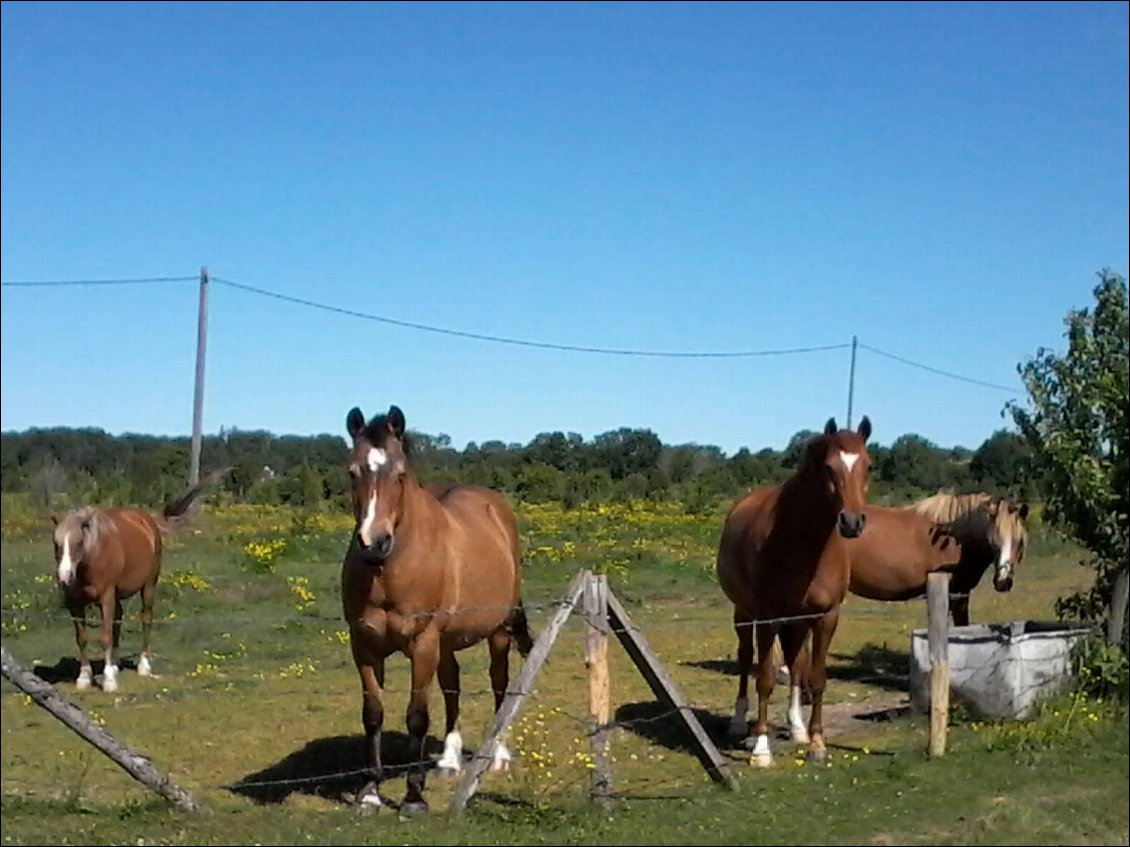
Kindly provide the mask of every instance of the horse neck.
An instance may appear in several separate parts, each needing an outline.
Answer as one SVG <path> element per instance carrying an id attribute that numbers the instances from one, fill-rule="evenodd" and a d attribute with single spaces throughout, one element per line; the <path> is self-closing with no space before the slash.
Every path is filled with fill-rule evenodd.
<path id="1" fill-rule="evenodd" d="M 795 521 L 793 525 L 801 534 L 810 535 L 817 534 L 821 537 L 834 531 L 838 511 L 824 482 L 820 467 L 807 468 L 803 466 L 789 479 L 783 483 L 778 500 L 778 509 L 786 517 L 796 513 L 804 513 L 806 519 Z"/>
<path id="2" fill-rule="evenodd" d="M 426 531 L 428 527 L 434 526 L 441 508 L 437 500 L 421 486 L 413 474 L 407 474 L 404 480 L 405 487 L 403 513 L 398 531 L 409 535 L 414 532 Z"/>

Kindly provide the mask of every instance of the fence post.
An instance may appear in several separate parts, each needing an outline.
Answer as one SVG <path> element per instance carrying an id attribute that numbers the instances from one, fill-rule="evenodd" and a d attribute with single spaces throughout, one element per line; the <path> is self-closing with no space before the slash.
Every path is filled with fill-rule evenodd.
<path id="1" fill-rule="evenodd" d="M 591 748 L 593 760 L 591 775 L 590 798 L 599 803 L 607 802 L 611 789 L 611 771 L 608 758 L 609 738 L 608 724 L 611 716 L 610 695 L 610 677 L 608 663 L 608 629 L 607 576 L 586 572 L 583 606 L 586 622 L 585 659 L 588 679 L 589 710 L 591 723 Z"/>
<path id="2" fill-rule="evenodd" d="M 927 578 L 928 645 L 930 661 L 930 724 L 928 752 L 931 757 L 943 756 L 945 752 L 949 713 L 950 673 L 948 658 L 949 612 L 949 589 L 951 575 L 947 572 L 931 572 Z"/>

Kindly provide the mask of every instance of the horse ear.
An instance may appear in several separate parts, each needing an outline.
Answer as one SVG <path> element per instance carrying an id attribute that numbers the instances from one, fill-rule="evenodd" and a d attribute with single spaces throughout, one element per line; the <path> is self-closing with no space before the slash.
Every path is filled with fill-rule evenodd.
<path id="1" fill-rule="evenodd" d="M 58 514 L 52 511 L 49 516 L 51 521 L 53 525 L 57 526 L 59 524 L 60 518 Z"/>
<path id="2" fill-rule="evenodd" d="M 403 438 L 405 427 L 405 418 L 402 411 L 395 405 L 390 405 L 389 411 L 387 417 L 387 424 L 390 432 L 399 439 Z"/>
<path id="3" fill-rule="evenodd" d="M 868 416 L 864 415 L 859 423 L 858 434 L 863 438 L 864 442 L 868 441 L 872 433 L 872 425 Z"/>
<path id="4" fill-rule="evenodd" d="M 365 418 L 359 407 L 354 406 L 349 412 L 347 416 L 347 430 L 352 438 L 356 439 L 360 433 L 364 430 L 365 424 Z"/>
<path id="5" fill-rule="evenodd" d="M 829 435 L 833 435 L 838 431 L 838 427 L 833 416 L 827 420 L 824 430 L 824 434 Z"/>
<path id="6" fill-rule="evenodd" d="M 1027 503 L 1023 503 L 1018 507 L 1014 507 L 1014 509 L 1022 520 L 1026 519 L 1029 513 L 1029 507 Z"/>

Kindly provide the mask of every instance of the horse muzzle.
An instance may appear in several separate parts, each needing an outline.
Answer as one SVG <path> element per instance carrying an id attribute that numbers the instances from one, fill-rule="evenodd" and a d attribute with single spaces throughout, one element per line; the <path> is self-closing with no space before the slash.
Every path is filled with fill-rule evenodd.
<path id="1" fill-rule="evenodd" d="M 866 521 L 866 515 L 861 512 L 856 512 L 848 510 L 842 510 L 838 516 L 837 524 L 840 534 L 845 538 L 856 538 L 863 532 Z"/>
<path id="2" fill-rule="evenodd" d="M 394 536 L 390 533 L 379 533 L 373 539 L 372 543 L 367 545 L 358 534 L 357 539 L 357 546 L 363 560 L 370 564 L 375 565 L 383 563 L 391 553 L 394 545 Z"/>
<path id="3" fill-rule="evenodd" d="M 1007 592 L 1011 590 L 1013 586 L 1013 578 L 1011 565 L 998 566 L 994 574 L 993 583 L 995 589 L 999 592 Z"/>

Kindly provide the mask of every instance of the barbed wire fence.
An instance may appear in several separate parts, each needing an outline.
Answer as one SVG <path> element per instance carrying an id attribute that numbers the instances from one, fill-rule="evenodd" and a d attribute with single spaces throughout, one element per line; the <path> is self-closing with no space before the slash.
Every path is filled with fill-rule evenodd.
<path id="1" fill-rule="evenodd" d="M 607 586 L 606 577 L 580 570 L 566 595 L 558 599 L 524 604 L 528 612 L 541 611 L 559 621 L 556 632 L 543 628 L 534 645 L 542 656 L 527 658 L 522 671 L 510 685 L 487 738 L 465 764 L 462 779 L 452 798 L 452 809 L 462 809 L 477 789 L 479 780 L 491 763 L 496 744 L 508 733 L 526 700 L 542 698 L 533 682 L 565 623 L 574 617 L 585 627 L 585 658 L 589 695 L 587 712 L 562 707 L 559 696 L 538 706 L 565 721 L 575 735 L 590 742 L 592 752 L 585 762 L 589 770 L 540 788 L 541 795 L 576 789 L 586 778 L 590 783 L 589 795 L 597 802 L 689 785 L 687 774 L 654 776 L 634 772 L 620 785 L 609 757 L 612 733 L 625 730 L 657 744 L 655 728 L 663 724 L 668 738 L 673 730 L 683 733 L 682 742 L 673 745 L 678 752 L 695 754 L 711 779 L 731 787 L 735 784 L 732 766 L 748 760 L 748 750 L 728 746 L 716 727 L 713 736 L 702 728 L 701 717 L 717 717 L 717 704 L 694 702 L 684 699 L 659 657 L 649 651 L 643 659 L 629 647 L 629 654 L 657 697 L 645 714 L 611 713 L 610 679 L 606 652 L 599 649 L 600 638 L 617 637 L 627 647 L 633 638 L 647 642 Z M 200 789 L 230 791 L 261 799 L 281 796 L 298 789 L 321 795 L 348 794 L 342 789 L 360 782 L 370 774 L 361 764 L 310 769 L 320 762 L 290 763 L 286 760 L 234 781 L 198 783 Z M 948 574 L 934 574 L 927 599 L 931 657 L 929 671 L 930 756 L 945 753 L 945 729 L 949 721 L 949 681 L 945 645 L 948 641 Z M 265 697 L 250 684 L 259 704 L 312 696 L 311 686 L 269 690 Z M 114 704 L 127 706 L 161 701 L 160 694 L 115 693 Z M 385 780 L 402 775 L 417 764 L 410 762 L 391 762 L 382 769 Z M 1010 673 L 991 666 L 1001 660 L 993 657 L 972 672 L 997 679 Z M 747 622 L 749 626 L 786 623 L 820 616 L 814 613 Z M 489 687 L 460 687 L 460 693 L 467 697 L 486 697 L 495 694 Z M 391 686 L 384 689 L 390 696 L 407 696 L 412 686 Z M 30 782 L 4 778 L 8 786 L 36 792 Z M 36 617 L 66 621 L 69 616 L 39 612 Z M 2 609 L 4 616 L 29 615 L 26 610 Z M 230 690 L 201 691 L 195 688 L 190 694 L 231 694 Z M 348 758 L 360 758 L 361 745 L 358 738 Z M 176 619 L 167 625 L 186 625 L 189 621 Z M 431 690 L 447 693 L 434 682 Z M 1047 688 L 1046 678 L 1037 685 Z"/>

